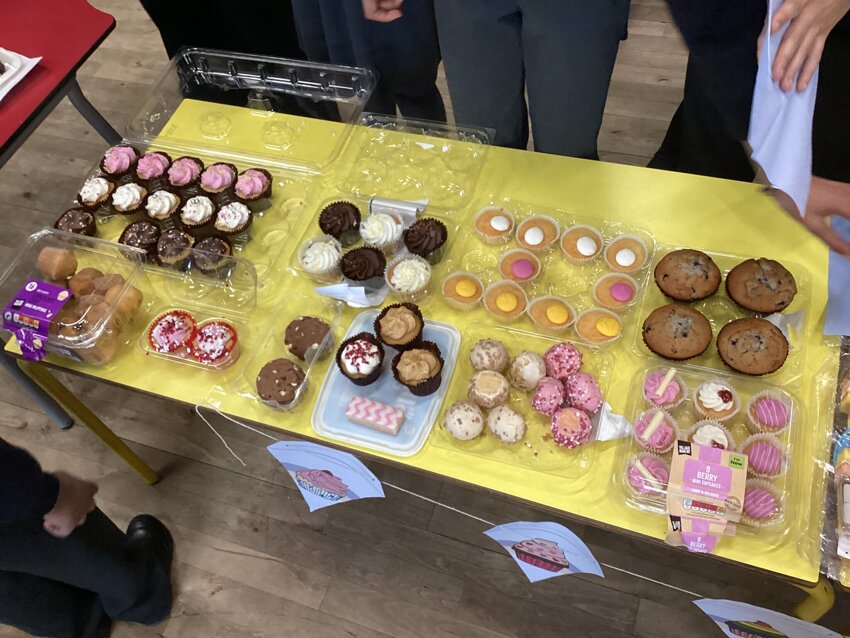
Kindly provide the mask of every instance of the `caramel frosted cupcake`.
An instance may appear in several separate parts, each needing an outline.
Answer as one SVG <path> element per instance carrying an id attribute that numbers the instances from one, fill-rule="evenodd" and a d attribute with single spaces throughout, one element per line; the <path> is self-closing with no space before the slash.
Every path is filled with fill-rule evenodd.
<path id="1" fill-rule="evenodd" d="M 183 228 L 189 233 L 194 235 L 210 229 L 214 222 L 217 209 L 216 205 L 210 197 L 203 195 L 199 195 L 188 199 L 183 205 L 180 211 L 180 222 Z"/>
<path id="2" fill-rule="evenodd" d="M 444 253 L 448 235 L 447 227 L 441 221 L 431 218 L 425 218 L 417 221 L 404 231 L 403 236 L 404 245 L 413 254 L 426 259 L 433 265 L 440 262 Z"/>
<path id="3" fill-rule="evenodd" d="M 648 250 L 643 240 L 634 235 L 619 235 L 613 239 L 605 249 L 604 254 L 605 260 L 610 269 L 614 271 L 627 274 L 636 272 L 646 264 L 649 255 Z"/>
<path id="4" fill-rule="evenodd" d="M 508 242 L 513 234 L 515 223 L 513 214 L 506 210 L 498 207 L 489 206 L 480 210 L 473 219 L 473 226 L 478 236 L 484 243 L 492 245 L 504 243 Z"/>
<path id="5" fill-rule="evenodd" d="M 387 263 L 384 254 L 379 250 L 373 248 L 363 247 L 350 250 L 343 255 L 340 264 L 343 276 L 353 284 L 376 289 L 381 288 L 385 281 L 384 277 Z"/>
<path id="6" fill-rule="evenodd" d="M 615 340 L 621 336 L 623 327 L 620 319 L 614 312 L 601 308 L 591 308 L 579 314 L 575 321 L 574 328 L 577 335 L 586 341 L 595 344 L 604 344 Z"/>
<path id="7" fill-rule="evenodd" d="M 441 290 L 443 297 L 447 304 L 456 309 L 461 310 L 469 310 L 477 306 L 481 300 L 484 291 L 484 287 L 479 277 L 469 272 L 465 272 L 461 271 L 450 274 L 443 280 Z"/>
<path id="8" fill-rule="evenodd" d="M 91 212 L 82 208 L 73 208 L 64 212 L 55 222 L 53 227 L 59 230 L 93 237 L 96 233 L 96 224 L 94 214 Z"/>
<path id="9" fill-rule="evenodd" d="M 323 233 L 335 237 L 343 247 L 348 247 L 357 242 L 360 237 L 361 211 L 354 203 L 343 201 L 338 201 L 329 204 L 322 210 L 319 216 L 319 226 Z"/>
<path id="10" fill-rule="evenodd" d="M 228 191 L 232 189 L 236 181 L 237 169 L 233 164 L 222 162 L 212 164 L 203 170 L 200 175 L 199 185 L 201 190 L 206 193 L 212 195 L 217 195 Z"/>
<path id="11" fill-rule="evenodd" d="M 377 381 L 383 370 L 384 350 L 378 339 L 370 333 L 363 332 L 353 336 L 342 343 L 337 350 L 335 359 L 340 372 L 355 385 L 362 386 L 367 386 Z"/>
<path id="12" fill-rule="evenodd" d="M 160 222 L 164 222 L 172 220 L 179 208 L 182 202 L 180 196 L 168 190 L 161 189 L 152 192 L 147 195 L 144 204 L 147 216 L 152 220 Z"/>
<path id="13" fill-rule="evenodd" d="M 550 216 L 542 215 L 537 215 L 528 218 L 519 224 L 516 231 L 516 238 L 520 246 L 533 252 L 543 252 L 552 246 L 558 239 L 560 232 L 560 227 L 557 221 Z"/>
<path id="14" fill-rule="evenodd" d="M 609 273 L 601 276 L 595 283 L 593 289 L 593 296 L 597 303 L 603 307 L 611 310 L 618 311 L 626 309 L 636 301 L 639 286 L 636 280 L 629 275 L 617 273 Z"/>
<path id="15" fill-rule="evenodd" d="M 597 258 L 602 251 L 604 243 L 601 233 L 593 227 L 584 225 L 575 225 L 566 229 L 561 237 L 560 244 L 562 252 L 567 260 L 576 265 L 583 265 Z"/>
<path id="16" fill-rule="evenodd" d="M 575 320 L 576 314 L 575 310 L 571 304 L 561 297 L 549 295 L 537 298 L 529 304 L 528 313 L 535 325 L 548 331 L 562 332 L 569 328 Z"/>
<path id="17" fill-rule="evenodd" d="M 98 176 L 89 179 L 85 182 L 77 195 L 77 200 L 82 208 L 89 210 L 96 210 L 108 202 L 115 188 L 115 183 L 106 177 L 102 176 Z"/>
<path id="18" fill-rule="evenodd" d="M 338 240 L 328 235 L 308 239 L 300 248 L 298 255 L 298 261 L 301 268 L 310 275 L 319 279 L 329 280 L 340 276 L 340 263 L 342 256 L 342 249 Z"/>
<path id="19" fill-rule="evenodd" d="M 112 208 L 115 213 L 121 215 L 135 215 L 141 211 L 143 202 L 147 194 L 147 189 L 141 185 L 130 182 L 117 187 L 112 194 Z"/>
<path id="20" fill-rule="evenodd" d="M 441 385 L 444 362 L 438 346 L 433 342 L 421 341 L 411 348 L 397 354 L 392 363 L 392 369 L 394 378 L 416 396 L 428 396 L 437 391 Z"/>
<path id="21" fill-rule="evenodd" d="M 520 286 L 511 280 L 502 280 L 491 285 L 485 290 L 483 299 L 485 308 L 496 318 L 503 321 L 513 321 L 523 315 L 526 310 L 528 303 L 526 294 Z"/>
<path id="22" fill-rule="evenodd" d="M 420 309 L 414 304 L 405 302 L 405 303 L 391 305 L 384 308 L 375 320 L 374 329 L 377 336 L 384 344 L 394 348 L 399 351 L 404 351 L 414 346 L 421 338 L 424 326 L 424 322 Z"/>

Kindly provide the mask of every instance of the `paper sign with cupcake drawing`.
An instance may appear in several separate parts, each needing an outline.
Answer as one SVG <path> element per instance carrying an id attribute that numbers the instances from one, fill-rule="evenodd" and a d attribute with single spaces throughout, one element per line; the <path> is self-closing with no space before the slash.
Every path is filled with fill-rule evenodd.
<path id="1" fill-rule="evenodd" d="M 311 512 L 334 504 L 365 498 L 384 498 L 384 493 L 380 481 L 355 457 L 350 454 L 308 442 L 284 441 L 269 446 L 268 450 L 286 469 L 298 488 Z"/>
<path id="2" fill-rule="evenodd" d="M 714 599 L 701 599 L 694 602 L 724 633 L 727 637 L 734 638 L 840 638 L 839 634 L 823 627 L 767 609 L 735 601 Z"/>
<path id="3" fill-rule="evenodd" d="M 564 526 L 550 522 L 515 522 L 491 528 L 484 533 L 504 547 L 531 582 L 576 573 L 588 573 L 604 576 L 598 562 L 584 543 L 572 532 Z"/>

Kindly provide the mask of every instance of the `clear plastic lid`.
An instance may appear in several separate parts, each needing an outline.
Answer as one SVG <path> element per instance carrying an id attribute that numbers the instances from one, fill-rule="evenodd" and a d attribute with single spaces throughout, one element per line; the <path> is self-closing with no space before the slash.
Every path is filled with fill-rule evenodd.
<path id="1" fill-rule="evenodd" d="M 202 149 L 206 155 L 218 155 L 237 161 L 295 168 L 317 173 L 336 157 L 350 130 L 345 124 L 352 123 L 360 115 L 376 84 L 375 74 L 365 69 L 206 49 L 189 48 L 176 55 L 146 97 L 125 131 L 126 141 L 146 146 L 154 142 L 160 149 L 191 154 Z"/>

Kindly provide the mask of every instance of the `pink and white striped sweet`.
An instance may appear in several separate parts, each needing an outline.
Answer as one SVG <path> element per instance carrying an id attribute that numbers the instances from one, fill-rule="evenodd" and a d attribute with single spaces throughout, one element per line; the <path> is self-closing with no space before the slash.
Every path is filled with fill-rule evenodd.
<path id="1" fill-rule="evenodd" d="M 404 411 L 397 407 L 388 405 L 363 397 L 353 397 L 346 408 L 346 418 L 350 421 L 393 436 L 397 435 L 404 420 Z"/>
<path id="2" fill-rule="evenodd" d="M 789 417 L 788 412 L 788 407 L 780 399 L 766 396 L 757 399 L 751 407 L 751 416 L 757 426 L 768 432 L 778 432 L 782 430 L 787 426 Z"/>
<path id="3" fill-rule="evenodd" d="M 772 478 L 779 476 L 781 474 L 783 465 L 783 452 L 778 443 L 771 440 L 765 435 L 760 435 L 757 437 L 753 437 L 748 444 L 746 442 L 742 452 L 748 456 L 748 469 L 751 474 Z"/>
<path id="4" fill-rule="evenodd" d="M 763 487 L 756 486 L 747 488 L 744 499 L 743 509 L 745 514 L 753 519 L 761 521 L 768 519 L 775 515 L 779 508 L 779 503 L 777 497 L 769 490 Z"/>

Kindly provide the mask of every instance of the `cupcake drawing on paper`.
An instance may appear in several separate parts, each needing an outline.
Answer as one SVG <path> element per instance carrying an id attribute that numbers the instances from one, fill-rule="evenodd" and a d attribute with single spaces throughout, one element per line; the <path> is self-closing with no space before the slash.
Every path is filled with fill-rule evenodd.
<path id="1" fill-rule="evenodd" d="M 345 497 L 348 491 L 348 486 L 340 479 L 328 470 L 310 469 L 308 470 L 300 470 L 295 473 L 295 480 L 299 487 L 310 493 L 332 502 L 338 501 Z"/>
<path id="2" fill-rule="evenodd" d="M 557 572 L 570 568 L 564 552 L 556 542 L 545 539 L 534 538 L 520 541 L 512 547 L 517 559 L 536 567 L 551 572 Z"/>

